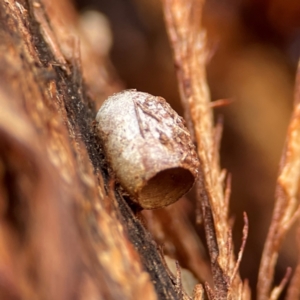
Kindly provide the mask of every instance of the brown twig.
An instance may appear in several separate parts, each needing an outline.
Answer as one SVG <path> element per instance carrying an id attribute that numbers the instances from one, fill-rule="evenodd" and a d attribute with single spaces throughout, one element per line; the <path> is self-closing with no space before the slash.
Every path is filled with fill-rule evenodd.
<path id="1" fill-rule="evenodd" d="M 178 294 L 182 299 L 183 294 L 182 281 L 181 275 L 181 271 L 180 266 L 178 261 L 175 261 L 176 267 L 176 286 L 178 290 Z"/>
<path id="2" fill-rule="evenodd" d="M 224 200 L 224 204 L 225 202 L 224 206 L 226 210 L 227 208 L 227 213 L 228 215 L 229 199 L 230 201 L 231 191 L 231 187 L 232 177 L 230 173 L 227 176 L 225 185 Z"/>
<path id="3" fill-rule="evenodd" d="M 229 105 L 232 103 L 233 103 L 234 100 L 232 99 L 219 99 L 217 100 L 216 100 L 210 103 L 210 107 L 213 108 L 221 107 Z"/>
<path id="4" fill-rule="evenodd" d="M 242 258 L 245 248 L 246 242 L 247 240 L 249 227 L 248 222 L 248 218 L 246 213 L 244 211 L 244 225 L 243 230 L 242 245 L 241 245 L 236 264 L 232 273 L 232 275 L 230 279 L 230 282 L 234 282 L 233 281 L 238 271 Z"/>
<path id="5" fill-rule="evenodd" d="M 243 283 L 242 293 L 242 297 L 240 297 L 244 300 L 251 300 L 251 291 L 249 287 L 249 282 L 246 278 Z"/>
<path id="6" fill-rule="evenodd" d="M 292 271 L 293 270 L 289 267 L 288 267 L 285 274 L 280 283 L 277 287 L 274 287 L 271 293 L 270 300 L 277 300 L 285 287 L 287 284 L 290 278 Z"/>
<path id="7" fill-rule="evenodd" d="M 218 116 L 216 124 L 214 128 L 213 139 L 213 158 L 218 164 L 219 166 L 219 153 L 221 142 L 223 130 L 223 116 Z M 219 175 L 219 178 L 221 182 L 221 184 L 226 176 L 226 171 L 221 171 Z"/>
<path id="8" fill-rule="evenodd" d="M 300 65 L 299 63 L 296 82 L 294 108 L 290 123 L 288 128 L 287 137 L 280 164 L 279 177 L 278 175 L 275 198 L 275 206 L 269 232 L 265 244 L 260 265 L 257 288 L 258 300 L 264 300 L 269 299 L 271 291 L 275 265 L 277 260 L 279 250 L 283 240 L 284 236 L 298 216 L 298 204 L 297 193 L 299 189 L 300 171 L 300 87 Z"/>
<path id="9" fill-rule="evenodd" d="M 195 285 L 193 293 L 193 300 L 203 300 L 204 298 L 204 289 L 202 285 L 203 284 L 198 284 L 196 285 Z"/>
<path id="10" fill-rule="evenodd" d="M 215 135 L 210 98 L 206 78 L 205 66 L 208 54 L 206 43 L 205 30 L 201 27 L 202 9 L 204 1 L 187 0 L 163 0 L 166 25 L 173 50 L 178 82 L 184 114 L 189 130 L 196 141 L 201 168 L 197 188 L 206 237 L 211 263 L 214 282 L 214 290 L 210 290 L 206 283 L 205 289 L 207 294 L 210 298 L 225 299 L 234 295 L 240 295 L 242 283 L 238 275 L 232 286 L 229 285 L 235 261 L 233 251 L 228 252 L 229 238 L 228 233 L 231 228 L 228 222 L 227 215 L 228 198 L 225 200 L 222 176 L 220 171 L 218 150 L 220 127 L 217 128 L 217 135 Z"/>
<path id="11" fill-rule="evenodd" d="M 287 300 L 299 299 L 300 297 L 300 228 L 298 228 L 297 236 L 298 256 L 298 261 L 297 266 L 295 270 L 292 278 L 288 288 L 286 299 Z"/>
<path id="12" fill-rule="evenodd" d="M 231 252 L 232 254 L 233 248 L 232 231 L 232 229 L 229 229 L 227 234 L 228 236 L 226 248 L 228 255 L 227 253 L 228 257 Z M 226 265 L 225 270 L 226 273 L 230 272 L 230 268 L 231 266 L 230 262 L 228 259 L 228 264 Z"/>

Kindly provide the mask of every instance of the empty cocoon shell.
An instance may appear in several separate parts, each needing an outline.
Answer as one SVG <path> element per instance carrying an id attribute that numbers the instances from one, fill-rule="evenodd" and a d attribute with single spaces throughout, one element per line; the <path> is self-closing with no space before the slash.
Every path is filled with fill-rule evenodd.
<path id="1" fill-rule="evenodd" d="M 97 115 L 96 119 L 99 133 L 102 139 L 106 156 L 118 180 L 123 187 L 131 196 L 133 200 L 145 209 L 152 209 L 166 206 L 176 201 L 188 191 L 192 186 L 198 173 L 199 161 L 188 130 L 184 125 L 184 121 L 170 106 L 163 98 L 134 90 L 126 90 L 110 97 L 104 102 Z"/>

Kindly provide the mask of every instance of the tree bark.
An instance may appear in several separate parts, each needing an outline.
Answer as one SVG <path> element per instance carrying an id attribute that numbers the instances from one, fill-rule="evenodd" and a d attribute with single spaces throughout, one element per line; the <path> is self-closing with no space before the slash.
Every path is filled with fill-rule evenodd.
<path id="1" fill-rule="evenodd" d="M 96 132 L 94 121 L 96 110 L 108 95 L 119 90 L 121 86 L 106 56 L 95 51 L 78 26 L 78 16 L 68 1 L 23 1 L 5 0 L 0 2 L 0 213 L 0 299 L 11 299 L 176 299 L 180 298 L 174 280 L 167 270 L 157 246 L 141 223 L 135 216 L 118 189 L 111 180 L 109 168 L 102 151 L 101 139 Z"/>

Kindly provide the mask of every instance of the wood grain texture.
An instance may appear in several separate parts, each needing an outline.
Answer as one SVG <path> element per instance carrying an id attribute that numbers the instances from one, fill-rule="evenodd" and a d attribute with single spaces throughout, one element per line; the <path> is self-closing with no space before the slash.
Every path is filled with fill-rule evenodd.
<path id="1" fill-rule="evenodd" d="M 77 14 L 68 1 L 20 1 L 6 0 L 0 2 L 0 141 L 0 225 L 0 295 L 2 299 L 178 299 L 178 294 L 154 242 L 130 209 L 117 189 L 110 181 L 109 169 L 102 151 L 101 141 L 95 132 L 94 121 L 96 109 L 107 95 L 117 91 L 121 86 L 111 67 L 106 55 L 96 53 L 80 33 Z M 92 66 L 98 63 L 98 69 Z"/>

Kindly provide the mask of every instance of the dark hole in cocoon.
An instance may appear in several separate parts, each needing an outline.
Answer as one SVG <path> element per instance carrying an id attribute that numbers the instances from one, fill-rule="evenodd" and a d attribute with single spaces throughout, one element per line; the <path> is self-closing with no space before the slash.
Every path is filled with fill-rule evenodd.
<path id="1" fill-rule="evenodd" d="M 153 177 L 147 181 L 147 182 L 141 190 L 139 194 L 139 203 L 142 207 L 146 209 L 150 209 L 162 207 L 166 206 L 174 202 L 190 190 L 194 182 L 194 177 L 190 171 L 181 167 L 177 167 L 164 170 L 158 173 Z"/>

